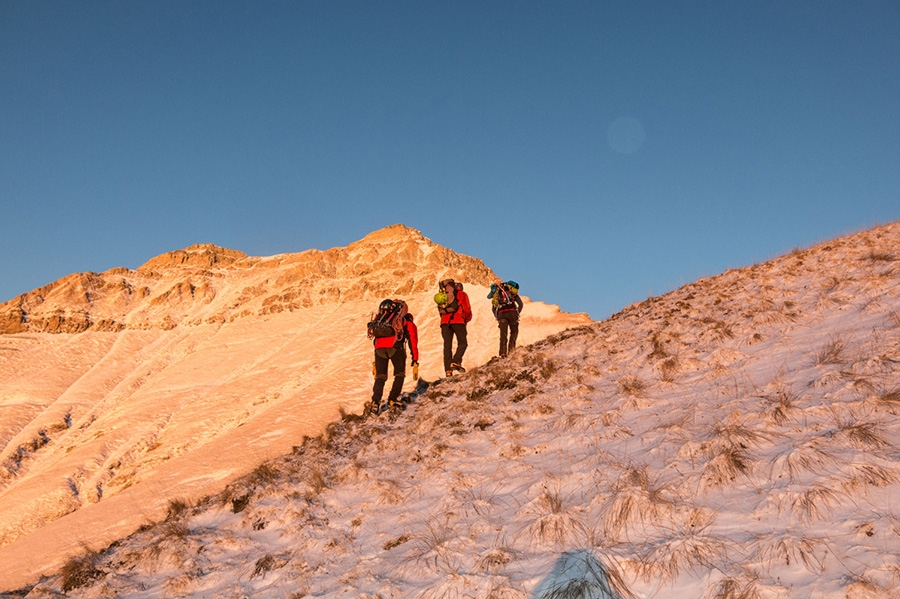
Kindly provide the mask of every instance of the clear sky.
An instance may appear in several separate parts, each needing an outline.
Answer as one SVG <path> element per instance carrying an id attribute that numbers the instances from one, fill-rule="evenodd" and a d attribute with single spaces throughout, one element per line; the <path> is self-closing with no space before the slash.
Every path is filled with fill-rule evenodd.
<path id="1" fill-rule="evenodd" d="M 0 302 L 72 273 L 138 266 L 155 255 L 197 243 L 213 243 L 258 256 L 345 245 L 384 225 L 405 223 L 441 245 L 482 259 L 502 277 L 518 280 L 524 294 L 602 319 L 632 303 L 704 277 L 760 261 L 837 236 L 900 218 L 900 2 L 888 1 L 740 2 L 557 2 L 299 1 L 277 2 L 41 2 L 0 0 Z"/>

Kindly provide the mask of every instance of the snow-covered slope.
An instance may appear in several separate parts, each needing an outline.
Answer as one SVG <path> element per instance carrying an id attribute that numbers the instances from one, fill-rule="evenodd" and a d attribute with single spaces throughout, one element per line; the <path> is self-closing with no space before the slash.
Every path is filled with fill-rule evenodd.
<path id="1" fill-rule="evenodd" d="M 166 519 L 100 553 L 87 551 L 69 561 L 65 570 L 30 589 L 32 597 L 68 590 L 68 597 L 171 597 L 560 598 L 634 596 L 644 598 L 895 598 L 900 581 L 900 226 L 893 224 L 792 253 L 770 262 L 725 273 L 629 307 L 606 321 L 569 329 L 468 373 L 436 384 L 402 413 L 361 421 L 349 417 L 196 505 L 171 500 Z"/>
<path id="2" fill-rule="evenodd" d="M 485 295 L 495 276 L 482 262 L 431 243 L 415 230 L 396 224 L 343 248 L 257 258 L 207 244 L 156 257 L 136 270 L 116 269 L 102 273 L 75 274 L 0 305 L 0 584 L 1 589 L 22 585 L 59 566 L 83 545 L 101 547 L 165 515 L 169 499 L 193 500 L 214 493 L 266 460 L 287 453 L 306 436 L 316 436 L 342 411 L 359 412 L 371 393 L 371 343 L 365 337 L 365 322 L 383 297 L 405 297 L 420 328 L 421 377 L 434 381 L 441 373 L 440 331 L 432 297 L 439 279 L 449 275 L 465 283 L 475 310 L 466 365 L 484 364 L 496 351 L 498 333 Z M 524 308 L 520 343 L 531 343 L 570 326 L 591 322 L 586 316 L 561 313 L 557 307 L 533 301 Z M 528 273 L 514 273 L 526 285 Z"/>

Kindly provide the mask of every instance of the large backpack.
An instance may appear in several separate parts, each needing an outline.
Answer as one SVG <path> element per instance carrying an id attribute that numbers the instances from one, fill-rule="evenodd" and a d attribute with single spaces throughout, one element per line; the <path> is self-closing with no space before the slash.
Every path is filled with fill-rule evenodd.
<path id="1" fill-rule="evenodd" d="M 497 288 L 492 298 L 492 302 L 497 312 L 506 312 L 518 309 L 514 298 L 518 291 L 518 285 L 513 281 L 497 284 Z"/>
<path id="2" fill-rule="evenodd" d="M 367 324 L 367 336 L 371 339 L 375 338 L 394 337 L 398 339 L 403 338 L 403 319 L 408 310 L 406 303 L 401 300 L 391 300 L 385 299 L 380 305 L 378 311 Z"/>
<path id="3" fill-rule="evenodd" d="M 439 285 L 440 290 L 435 296 L 435 300 L 440 314 L 453 314 L 459 309 L 459 305 L 456 292 L 463 290 L 463 284 L 450 280 L 449 282 L 453 288 L 449 293 L 445 289 L 444 285 Z"/>

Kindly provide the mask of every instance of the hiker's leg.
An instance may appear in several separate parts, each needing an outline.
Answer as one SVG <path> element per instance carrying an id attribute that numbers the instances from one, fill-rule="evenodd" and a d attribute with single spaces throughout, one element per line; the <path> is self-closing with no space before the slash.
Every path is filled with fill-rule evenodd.
<path id="1" fill-rule="evenodd" d="M 450 370 L 450 366 L 452 361 L 452 349 L 453 331 L 450 325 L 441 325 L 441 332 L 443 340 L 443 359 L 445 371 Z"/>
<path id="2" fill-rule="evenodd" d="M 405 377 L 406 357 L 406 351 L 398 349 L 391 358 L 394 376 L 393 383 L 388 395 L 387 401 L 391 402 L 395 400 L 400 396 L 404 382 Z"/>
<path id="3" fill-rule="evenodd" d="M 451 326 L 457 338 L 457 348 L 453 356 L 452 362 L 461 365 L 463 358 L 467 348 L 467 330 L 465 324 L 455 324 Z"/>
<path id="4" fill-rule="evenodd" d="M 386 350 L 379 349 L 375 351 L 375 369 L 376 373 L 373 388 L 372 402 L 376 405 L 380 403 L 383 395 L 383 391 L 388 377 L 388 368 L 389 358 Z"/>
<path id="5" fill-rule="evenodd" d="M 498 326 L 500 330 L 499 353 L 500 356 L 505 356 L 507 352 L 507 334 L 509 323 L 505 317 L 498 318 Z"/>
<path id="6" fill-rule="evenodd" d="M 517 343 L 517 338 L 519 330 L 519 320 L 518 315 L 519 314 L 515 313 L 509 320 L 509 327 L 510 331 L 509 334 L 508 351 L 512 351 L 516 347 Z"/>

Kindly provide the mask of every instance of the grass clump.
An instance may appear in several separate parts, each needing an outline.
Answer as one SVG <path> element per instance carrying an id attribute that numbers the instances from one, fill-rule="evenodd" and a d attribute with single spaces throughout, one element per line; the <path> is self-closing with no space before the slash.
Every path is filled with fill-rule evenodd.
<path id="1" fill-rule="evenodd" d="M 844 359 L 845 343 L 839 338 L 831 337 L 815 355 L 815 365 L 818 366 L 844 364 Z"/>
<path id="2" fill-rule="evenodd" d="M 619 381 L 619 387 L 622 394 L 632 397 L 640 396 L 646 389 L 646 383 L 638 377 L 633 375 L 628 375 L 623 377 Z"/>
<path id="3" fill-rule="evenodd" d="M 106 574 L 97 567 L 100 555 L 92 550 L 86 549 L 83 554 L 72 558 L 64 565 L 60 572 L 60 577 L 61 589 L 63 593 L 68 593 L 69 591 L 90 586 L 97 581 L 103 578 Z"/>
<path id="4" fill-rule="evenodd" d="M 534 594 L 535 599 L 631 599 L 633 595 L 624 583 L 623 578 L 615 568 L 603 563 L 589 550 L 576 550 L 564 553 L 557 561 L 551 574 L 539 585 Z"/>

